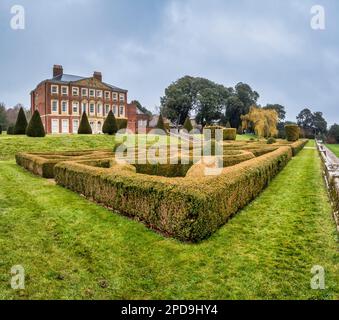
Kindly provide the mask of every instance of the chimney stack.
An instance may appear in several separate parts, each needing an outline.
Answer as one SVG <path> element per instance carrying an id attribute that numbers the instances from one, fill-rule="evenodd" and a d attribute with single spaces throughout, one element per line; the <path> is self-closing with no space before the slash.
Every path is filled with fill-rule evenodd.
<path id="1" fill-rule="evenodd" d="M 57 77 L 58 76 L 63 75 L 63 67 L 60 65 L 54 65 L 53 68 L 53 77 Z"/>
<path id="2" fill-rule="evenodd" d="M 102 73 L 100 72 L 95 71 L 93 75 L 93 77 L 101 82 L 102 82 Z"/>

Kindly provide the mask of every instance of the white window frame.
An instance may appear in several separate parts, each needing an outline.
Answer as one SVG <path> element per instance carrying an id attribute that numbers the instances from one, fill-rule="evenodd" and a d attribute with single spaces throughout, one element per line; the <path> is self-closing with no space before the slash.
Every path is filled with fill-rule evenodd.
<path id="1" fill-rule="evenodd" d="M 80 123 L 81 122 L 77 119 L 73 119 L 72 124 L 72 126 L 73 134 L 77 134 L 78 132 L 79 127 Z M 75 124 L 75 123 L 77 123 L 76 127 Z"/>
<path id="2" fill-rule="evenodd" d="M 79 95 L 79 87 L 72 87 L 72 96 L 78 97 Z"/>
<path id="3" fill-rule="evenodd" d="M 124 105 L 120 105 L 119 108 L 119 117 L 125 117 L 125 106 Z M 123 110 L 123 112 L 120 111 Z"/>
<path id="4" fill-rule="evenodd" d="M 118 106 L 117 105 L 113 105 L 112 110 L 115 116 L 117 117 L 118 116 L 117 112 L 118 110 Z"/>
<path id="5" fill-rule="evenodd" d="M 102 115 L 103 111 L 103 107 L 102 103 L 98 102 L 100 103 L 97 103 L 97 113 L 98 115 Z"/>
<path id="6" fill-rule="evenodd" d="M 64 114 L 69 114 L 69 104 L 67 100 L 62 100 L 61 103 L 61 113 Z M 66 111 L 63 110 L 64 104 L 65 102 L 66 106 Z"/>
<path id="7" fill-rule="evenodd" d="M 51 119 L 51 128 L 52 134 L 59 134 L 60 132 L 60 126 L 59 119 Z M 54 128 L 53 123 L 57 123 L 57 131 L 54 131 L 53 128 Z"/>
<path id="8" fill-rule="evenodd" d="M 96 90 L 96 97 L 101 98 L 103 97 L 103 91 L 101 90 Z"/>
<path id="9" fill-rule="evenodd" d="M 121 102 L 125 102 L 125 95 L 123 94 L 119 94 L 119 101 Z"/>
<path id="10" fill-rule="evenodd" d="M 108 115 L 109 111 L 110 113 L 111 107 L 109 104 L 105 104 L 105 115 Z"/>
<path id="11" fill-rule="evenodd" d="M 51 113 L 54 114 L 59 114 L 59 101 L 57 100 L 51 100 Z M 53 110 L 53 103 L 56 102 L 56 111 Z"/>
<path id="12" fill-rule="evenodd" d="M 96 108 L 95 102 L 90 102 L 89 105 L 89 114 L 91 115 L 95 115 L 95 106 Z M 91 107 L 93 107 L 93 112 L 91 111 Z"/>
<path id="13" fill-rule="evenodd" d="M 75 101 L 73 101 L 72 104 L 72 114 L 74 114 L 78 115 L 79 113 L 79 102 Z M 75 110 L 76 107 L 76 112 Z"/>
<path id="14" fill-rule="evenodd" d="M 88 97 L 88 89 L 86 88 L 82 88 L 81 91 L 81 96 L 84 97 Z"/>
<path id="15" fill-rule="evenodd" d="M 61 95 L 64 96 L 68 96 L 69 92 L 68 90 L 70 89 L 66 86 L 61 86 Z M 66 90 L 65 94 L 64 91 L 63 93 L 64 89 L 66 89 Z"/>
<path id="16" fill-rule="evenodd" d="M 59 92 L 59 86 L 57 85 L 51 85 L 51 94 L 53 95 L 57 95 Z M 54 93 L 53 88 L 56 88 L 56 90 Z"/>
<path id="17" fill-rule="evenodd" d="M 69 128 L 70 130 L 69 123 L 69 119 L 62 119 L 61 122 L 62 126 L 61 127 L 61 133 L 64 134 L 69 134 Z M 67 123 L 67 130 L 64 130 L 64 123 Z"/>
<path id="18" fill-rule="evenodd" d="M 105 91 L 105 100 L 110 100 L 111 93 L 109 92 L 111 91 Z"/>
<path id="19" fill-rule="evenodd" d="M 86 112 L 87 115 L 88 113 L 88 102 L 87 101 L 83 101 L 81 104 L 81 113 L 82 115 L 85 111 Z M 85 106 L 85 110 L 84 109 L 84 104 Z"/>
<path id="20" fill-rule="evenodd" d="M 118 101 L 118 93 L 113 92 L 112 95 L 112 100 L 116 102 Z"/>
<path id="21" fill-rule="evenodd" d="M 89 89 L 89 97 L 95 97 L 95 89 Z M 93 94 L 90 93 L 93 92 Z"/>

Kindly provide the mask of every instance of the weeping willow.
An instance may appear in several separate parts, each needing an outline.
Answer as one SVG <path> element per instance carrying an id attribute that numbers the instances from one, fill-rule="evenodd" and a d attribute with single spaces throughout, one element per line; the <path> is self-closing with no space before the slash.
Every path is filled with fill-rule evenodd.
<path id="1" fill-rule="evenodd" d="M 265 137 L 265 138 L 277 136 L 278 132 L 277 128 L 278 122 L 278 114 L 275 110 L 263 109 L 254 106 L 250 108 L 250 113 L 241 117 L 242 121 L 242 126 L 245 130 L 249 129 L 253 129 L 258 137 Z"/>

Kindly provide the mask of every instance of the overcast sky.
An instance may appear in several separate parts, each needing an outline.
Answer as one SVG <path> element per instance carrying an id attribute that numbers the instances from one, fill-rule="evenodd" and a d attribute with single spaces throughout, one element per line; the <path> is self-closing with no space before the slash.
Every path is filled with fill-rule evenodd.
<path id="1" fill-rule="evenodd" d="M 172 82 L 185 75 L 202 76 L 227 86 L 233 86 L 239 82 L 246 82 L 261 95 L 259 104 L 276 103 L 284 105 L 288 112 L 288 119 L 293 121 L 301 108 L 308 107 L 314 111 L 323 111 L 329 123 L 339 122 L 339 1 L 303 0 L 252 0 L 98 0 L 0 0 L 0 71 L 0 100 L 10 107 L 20 102 L 29 107 L 29 93 L 40 81 L 51 77 L 53 63 L 63 65 L 65 73 L 89 76 L 96 70 L 103 72 L 104 81 L 129 90 L 129 100 L 136 99 L 154 111 L 166 87 Z M 322 31 L 311 29 L 311 6 L 321 4 L 326 10 L 326 29 Z M 22 5 L 25 9 L 25 30 L 13 30 L 10 25 L 12 5 Z"/>

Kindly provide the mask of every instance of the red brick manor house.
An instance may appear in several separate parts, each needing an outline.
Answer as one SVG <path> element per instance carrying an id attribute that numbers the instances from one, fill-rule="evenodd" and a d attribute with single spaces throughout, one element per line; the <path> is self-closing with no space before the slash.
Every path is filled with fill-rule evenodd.
<path id="1" fill-rule="evenodd" d="M 133 104 L 128 104 L 128 91 L 103 82 L 101 72 L 94 72 L 93 77 L 82 77 L 63 73 L 63 67 L 59 65 L 54 65 L 53 70 L 53 78 L 42 81 L 31 93 L 31 109 L 32 113 L 37 109 L 40 114 L 47 134 L 77 134 L 78 129 L 82 113 L 86 112 L 88 116 L 90 124 L 94 133 L 101 133 L 103 124 L 110 110 L 113 111 L 117 119 L 126 119 L 128 124 L 128 129 L 134 132 L 147 127 L 148 116 L 144 114 Z"/>

